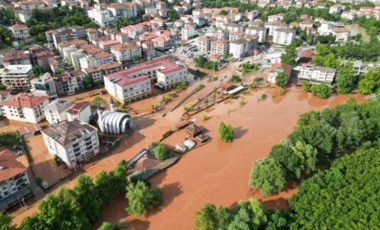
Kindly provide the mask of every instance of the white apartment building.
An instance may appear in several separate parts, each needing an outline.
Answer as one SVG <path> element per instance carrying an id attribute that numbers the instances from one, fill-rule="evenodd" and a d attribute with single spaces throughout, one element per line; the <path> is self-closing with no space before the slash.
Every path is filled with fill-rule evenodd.
<path id="1" fill-rule="evenodd" d="M 328 68 L 320 67 L 312 65 L 304 65 L 302 66 L 298 66 L 293 69 L 299 71 L 298 78 L 302 80 L 307 80 L 312 82 L 333 84 L 331 83 L 335 80 L 336 70 L 332 68 Z"/>
<path id="2" fill-rule="evenodd" d="M 24 197 L 33 193 L 30 187 L 30 181 L 27 174 L 27 169 L 21 162 L 17 161 L 15 154 L 8 150 L 4 150 L 0 152 L 0 163 L 1 161 L 0 170 L 0 210 L 6 210 L 10 208 L 15 204 L 19 205 L 20 201 Z"/>
<path id="3" fill-rule="evenodd" d="M 246 41 L 243 39 L 238 39 L 240 40 L 236 40 L 231 42 L 230 43 L 229 51 L 231 55 L 232 54 L 233 57 L 238 59 L 244 56 L 247 51 L 246 48 Z"/>
<path id="4" fill-rule="evenodd" d="M 288 28 L 288 24 L 287 26 L 286 24 L 282 22 L 277 21 L 275 22 L 265 23 L 265 27 L 268 31 L 267 35 L 269 36 L 273 36 L 273 32 L 278 29 L 286 29 Z"/>
<path id="5" fill-rule="evenodd" d="M 106 8 L 111 11 L 112 14 L 116 19 L 131 18 L 137 17 L 137 4 L 133 2 L 127 2 L 123 3 L 115 3 L 111 4 Z"/>
<path id="6" fill-rule="evenodd" d="M 87 10 L 88 17 L 90 18 L 97 24 L 101 27 L 111 27 L 115 18 L 111 11 L 111 10 L 108 9 L 100 5 L 94 5 L 96 6 L 91 9 Z"/>
<path id="7" fill-rule="evenodd" d="M 54 99 L 58 97 L 57 88 L 56 90 L 55 82 L 50 73 L 46 73 L 36 78 L 35 78 L 30 81 L 31 83 L 31 91 L 34 95 L 41 96 L 46 96 L 50 98 L 48 99 Z"/>
<path id="8" fill-rule="evenodd" d="M 191 24 L 189 24 L 185 26 L 181 29 L 181 39 L 184 40 L 188 40 L 190 39 L 196 35 L 196 32 L 194 26 Z"/>
<path id="9" fill-rule="evenodd" d="M 79 60 L 80 65 L 81 69 L 85 69 L 91 67 L 97 66 L 105 64 L 113 63 L 114 61 L 114 56 L 110 53 L 101 52 L 94 55 L 88 55 L 81 58 Z"/>
<path id="10" fill-rule="evenodd" d="M 188 72 L 186 68 L 182 66 L 177 66 L 176 64 L 172 63 L 166 63 L 166 65 L 161 68 L 161 69 L 157 71 L 157 84 L 162 87 L 166 89 L 170 88 L 177 85 L 182 82 L 187 81 L 188 81 Z"/>
<path id="11" fill-rule="evenodd" d="M 42 133 L 45 145 L 48 149 L 49 153 L 56 157 L 59 157 L 62 161 L 66 163 L 68 167 L 76 169 L 77 167 L 81 167 L 82 163 L 86 162 L 90 159 L 98 154 L 100 150 L 99 147 L 99 142 L 97 130 L 96 128 L 86 123 L 82 122 L 78 120 L 72 121 L 64 121 L 58 124 L 54 125 L 42 130 Z"/>
<path id="12" fill-rule="evenodd" d="M 18 89 L 26 89 L 30 87 L 30 79 L 34 76 L 33 74 L 33 70 L 32 65 L 9 65 L 4 69 L 4 73 L 2 79 L 2 84 L 6 86 L 7 88 Z"/>
<path id="13" fill-rule="evenodd" d="M 319 35 L 325 36 L 330 35 L 331 35 L 333 29 L 341 28 L 342 29 L 344 28 L 344 24 L 335 22 L 326 21 L 322 21 L 320 26 L 317 31 L 318 31 Z"/>
<path id="14" fill-rule="evenodd" d="M 80 39 L 85 39 L 86 37 L 86 32 L 84 27 L 82 26 L 74 26 L 70 27 L 65 27 L 54 30 L 51 30 L 46 32 L 47 41 L 51 43 L 54 43 L 54 45 L 57 49 L 60 43 L 72 41 Z"/>
<path id="15" fill-rule="evenodd" d="M 49 104 L 45 106 L 44 111 L 45 117 L 49 124 L 57 124 L 63 121 L 67 120 L 67 110 L 73 105 L 71 101 L 66 99 L 58 98 Z"/>
<path id="16" fill-rule="evenodd" d="M 251 26 L 246 28 L 245 33 L 247 35 L 254 35 L 258 36 L 258 42 L 261 43 L 265 42 L 266 40 L 266 35 L 267 29 L 264 27 L 255 26 Z"/>
<path id="17" fill-rule="evenodd" d="M 275 44 L 286 45 L 290 45 L 293 41 L 295 37 L 295 34 L 294 30 L 290 29 L 275 29 L 273 32 L 273 43 Z"/>
<path id="18" fill-rule="evenodd" d="M 115 57 L 117 61 L 117 62 L 121 63 L 125 61 L 130 61 L 132 60 L 134 56 L 142 57 L 141 47 L 139 46 L 135 43 L 129 43 L 127 44 L 122 44 L 116 45 L 111 47 L 111 52 Z"/>
<path id="19" fill-rule="evenodd" d="M 22 93 L 1 102 L 0 105 L 2 113 L 7 119 L 31 123 L 36 124 L 45 118 L 43 111 L 45 107 L 49 102 L 49 98 L 45 96 L 36 96 L 32 94 L 25 93 Z"/>
<path id="20" fill-rule="evenodd" d="M 81 69 L 80 62 L 80 60 L 81 58 L 86 56 L 84 52 L 81 50 L 76 50 L 70 53 L 70 55 L 71 65 L 75 68 L 73 69 L 77 70 Z"/>
<path id="21" fill-rule="evenodd" d="M 15 39 L 26 39 L 30 37 L 29 29 L 26 25 L 20 24 L 16 24 L 10 27 L 13 35 Z"/>
<path id="22" fill-rule="evenodd" d="M 89 123 L 91 114 L 92 114 L 91 110 L 91 106 L 89 102 L 80 102 L 76 103 L 69 108 L 66 113 L 67 117 L 67 120 L 70 121 L 78 120 L 82 121 L 86 123 Z"/>

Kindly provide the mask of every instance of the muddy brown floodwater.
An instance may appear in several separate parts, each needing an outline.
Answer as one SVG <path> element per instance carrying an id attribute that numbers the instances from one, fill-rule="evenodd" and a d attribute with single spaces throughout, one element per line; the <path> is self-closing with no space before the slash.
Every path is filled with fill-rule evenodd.
<path id="1" fill-rule="evenodd" d="M 342 104 L 350 98 L 355 98 L 359 102 L 364 102 L 364 97 L 359 95 L 343 96 L 334 96 L 327 100 L 319 99 L 294 88 L 287 92 L 285 96 L 270 97 L 277 90 L 261 90 L 242 96 L 247 103 L 241 107 L 239 98 L 216 106 L 205 112 L 210 119 L 204 122 L 201 120 L 202 112 L 196 116 L 197 123 L 205 127 L 212 138 L 212 141 L 189 152 L 175 165 L 151 179 L 151 184 L 160 186 L 163 192 L 164 203 L 161 209 L 150 213 L 149 217 L 142 219 L 137 219 L 127 215 L 124 210 L 126 203 L 125 199 L 122 195 L 114 201 L 111 205 L 103 207 L 101 215 L 94 227 L 95 230 L 103 221 L 117 222 L 122 219 L 127 222 L 128 229 L 151 229 L 155 230 L 180 229 L 193 229 L 193 219 L 194 213 L 207 203 L 213 203 L 219 206 L 233 206 L 240 200 L 244 200 L 254 197 L 262 201 L 265 208 L 287 208 L 287 200 L 295 193 L 296 189 L 289 189 L 275 196 L 264 198 L 259 192 L 250 190 L 248 186 L 249 173 L 253 162 L 267 157 L 272 146 L 285 138 L 293 129 L 300 114 L 313 110 L 320 110 Z M 119 151 L 95 164 L 86 168 L 85 174 L 94 176 L 101 170 L 111 170 L 120 159 L 130 159 L 133 155 L 153 141 L 158 140 L 163 132 L 170 128 L 178 121 L 183 109 L 181 107 L 161 119 L 158 115 L 142 117 L 134 122 L 138 128 L 134 133 L 123 145 Z M 224 144 L 219 141 L 217 133 L 218 126 L 221 121 L 231 124 L 235 130 L 236 138 L 232 144 Z M 19 223 L 27 216 L 31 215 L 36 210 L 36 205 L 29 208 L 26 212 L 15 215 L 14 223 Z M 184 138 L 184 133 L 179 132 L 168 139 L 164 142 L 172 145 Z M 142 101 L 132 105 L 136 108 L 150 107 L 151 102 Z M 270 96 L 264 101 L 258 102 L 258 99 L 264 92 Z M 74 180 L 70 185 L 76 184 Z"/>
<path id="2" fill-rule="evenodd" d="M 115 203 L 103 209 L 102 215 L 98 222 L 99 225 L 102 221 L 111 221 L 116 222 L 120 219 L 126 217 L 127 224 L 130 229 L 155 229 L 159 230 L 170 229 L 193 229 L 193 219 L 194 213 L 207 203 L 228 206 L 236 205 L 237 200 L 245 200 L 254 197 L 261 200 L 265 208 L 287 208 L 287 201 L 297 190 L 291 189 L 266 199 L 258 192 L 251 191 L 248 186 L 249 173 L 253 162 L 266 157 L 272 146 L 285 138 L 293 129 L 300 114 L 312 110 L 319 110 L 341 104 L 353 97 L 359 102 L 363 102 L 364 98 L 358 95 L 350 96 L 336 96 L 326 100 L 316 98 L 292 88 L 285 96 L 269 97 L 264 101 L 257 101 L 263 92 L 259 91 L 243 97 L 248 103 L 242 107 L 239 99 L 235 100 L 230 103 L 220 104 L 210 111 L 205 113 L 211 118 L 203 123 L 201 119 L 202 113 L 196 117 L 198 122 L 208 129 L 210 135 L 213 139 L 210 143 L 191 151 L 174 166 L 151 179 L 152 185 L 160 186 L 164 195 L 164 203 L 161 209 L 152 213 L 146 219 L 138 219 L 126 216 L 124 209 L 126 202 L 123 197 L 119 197 Z M 225 144 L 220 142 L 217 137 L 217 126 L 222 120 L 235 128 L 236 140 L 231 144 Z M 268 96 L 275 91 L 267 92 Z M 179 141 L 184 136 L 178 136 Z"/>

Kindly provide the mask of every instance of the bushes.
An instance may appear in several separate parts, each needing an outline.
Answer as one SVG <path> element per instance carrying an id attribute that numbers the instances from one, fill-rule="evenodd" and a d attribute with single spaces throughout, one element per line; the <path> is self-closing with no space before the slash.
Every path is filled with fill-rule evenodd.
<path id="1" fill-rule="evenodd" d="M 315 96 L 325 99 L 331 96 L 332 92 L 332 89 L 326 84 L 312 84 L 306 81 L 302 81 L 302 89 L 306 92 L 310 92 Z"/>
<path id="2" fill-rule="evenodd" d="M 301 116 L 298 122 L 297 128 L 289 135 L 287 140 L 280 144 L 273 147 L 269 156 L 266 160 L 255 163 L 251 173 L 250 186 L 254 188 L 260 188 L 264 195 L 268 195 L 280 191 L 284 188 L 285 182 L 293 179 L 300 180 L 302 174 L 315 172 L 317 163 L 323 159 L 334 159 L 345 153 L 353 151 L 368 141 L 373 141 L 380 137 L 380 102 L 373 102 L 362 105 L 357 105 L 354 101 L 350 101 L 346 104 L 333 109 L 326 109 L 321 112 L 313 112 L 307 113 Z"/>
<path id="3" fill-rule="evenodd" d="M 218 63 L 216 62 L 210 61 L 204 56 L 200 56 L 196 58 L 195 57 L 195 62 L 196 66 L 207 69 L 212 70 L 218 70 Z"/>
<path id="4" fill-rule="evenodd" d="M 152 207 L 153 208 L 158 208 L 162 203 L 162 194 L 161 190 L 157 187 L 150 190 L 146 184 L 141 181 L 136 182 L 138 183 L 128 185 L 127 190 L 128 208 L 127 206 L 126 210 L 129 214 L 139 216 L 145 216 L 148 212 L 148 208 Z"/>
<path id="5" fill-rule="evenodd" d="M 166 145 L 162 144 L 157 144 L 153 149 L 154 154 L 157 159 L 160 160 L 165 160 L 167 157 L 169 153 L 169 150 Z"/>
<path id="6" fill-rule="evenodd" d="M 223 122 L 219 124 L 219 136 L 221 141 L 227 143 L 233 142 L 234 136 L 234 131 L 232 127 L 232 126 L 224 124 Z"/>

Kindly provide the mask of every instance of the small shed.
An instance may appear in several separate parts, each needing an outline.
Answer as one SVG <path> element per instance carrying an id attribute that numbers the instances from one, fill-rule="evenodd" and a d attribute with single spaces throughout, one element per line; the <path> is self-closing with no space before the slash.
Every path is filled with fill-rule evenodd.
<path id="1" fill-rule="evenodd" d="M 187 134 L 188 133 L 191 137 L 195 137 L 202 134 L 204 130 L 204 128 L 200 126 L 194 125 L 196 124 L 192 124 L 186 127 Z"/>
<path id="2" fill-rule="evenodd" d="M 187 120 L 185 120 L 180 122 L 179 122 L 175 124 L 176 129 L 179 130 L 183 129 L 184 128 L 189 125 L 190 125 L 191 121 Z"/>

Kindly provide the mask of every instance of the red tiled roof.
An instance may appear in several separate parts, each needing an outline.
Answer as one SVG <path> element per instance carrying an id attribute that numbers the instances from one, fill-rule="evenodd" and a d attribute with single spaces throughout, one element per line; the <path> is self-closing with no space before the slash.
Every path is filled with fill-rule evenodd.
<path id="1" fill-rule="evenodd" d="M 20 108 L 33 108 L 44 102 L 48 100 L 48 97 L 46 96 L 38 96 L 30 94 L 25 93 L 21 93 L 11 98 L 0 103 L 0 105 L 4 106 Z"/>
<path id="2" fill-rule="evenodd" d="M 7 150 L 4 150 L 0 152 L 0 167 L 2 167 L 2 169 L 0 169 L 0 183 L 8 180 L 11 179 L 21 173 L 25 172 L 26 170 L 25 166 L 21 163 L 17 161 L 15 156 L 11 151 Z"/>
<path id="3" fill-rule="evenodd" d="M 23 52 L 25 51 L 18 50 L 20 51 L 15 51 L 17 50 L 13 51 L 5 52 L 3 55 L 3 61 L 9 61 L 19 59 L 26 59 L 30 58 Z"/>
<path id="4" fill-rule="evenodd" d="M 80 103 L 76 103 L 66 112 L 72 115 L 75 115 L 82 111 L 83 109 L 90 105 L 90 103 L 88 102 L 78 102 Z"/>

